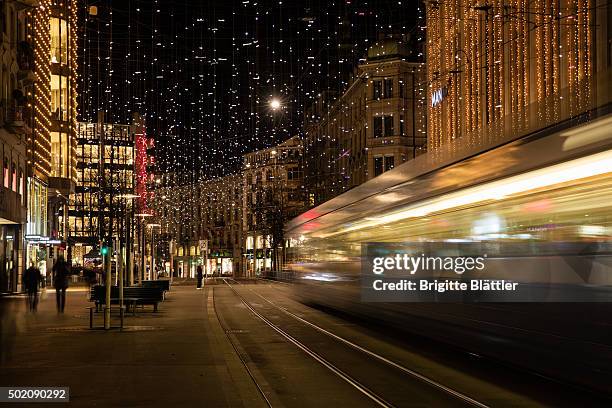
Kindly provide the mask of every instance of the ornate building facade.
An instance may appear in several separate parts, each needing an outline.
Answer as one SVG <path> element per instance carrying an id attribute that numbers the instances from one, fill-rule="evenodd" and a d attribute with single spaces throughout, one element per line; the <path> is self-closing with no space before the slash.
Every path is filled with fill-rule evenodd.
<path id="1" fill-rule="evenodd" d="M 598 84 L 606 81 L 595 73 L 605 71 L 609 62 L 609 42 L 605 2 L 598 0 L 503 0 L 427 1 L 427 33 L 428 127 L 429 149 L 435 150 L 459 138 L 466 144 L 493 142 L 497 139 L 547 126 L 588 111 L 596 104 Z"/>
<path id="2" fill-rule="evenodd" d="M 165 240 L 162 251 L 168 253 L 160 254 L 159 259 L 165 258 L 167 263 L 163 268 L 168 272 L 173 271 L 175 276 L 191 278 L 196 277 L 197 267 L 206 265 L 205 271 L 210 275 L 222 276 L 224 275 L 239 276 L 242 269 L 242 207 L 243 181 L 242 174 L 232 175 L 208 180 L 189 180 L 189 176 L 169 172 L 161 177 L 162 181 L 156 190 L 153 205 L 155 215 L 152 219 L 160 225 L 160 236 Z"/>
<path id="3" fill-rule="evenodd" d="M 2 255 L 4 267 L 11 269 L 7 283 L 1 290 L 21 290 L 21 274 L 30 262 L 36 264 L 44 275 L 57 253 L 65 248 L 68 195 L 73 191 L 76 174 L 76 133 L 77 0 L 29 0 L 17 1 L 7 0 L 0 4 L 0 20 L 2 35 L 1 99 L 2 121 L 7 132 L 14 135 L 3 139 L 3 152 L 11 175 L 13 161 L 17 183 L 15 190 L 20 197 L 18 213 L 25 209 L 24 219 L 14 220 L 25 228 L 4 235 L 3 242 L 13 241 L 12 247 Z M 9 208 L 3 201 L 1 207 L 0 212 Z M 15 207 L 13 196 L 9 198 L 11 208 Z"/>
<path id="4" fill-rule="evenodd" d="M 410 59 L 413 53 L 404 43 L 395 39 L 385 39 L 378 42 L 369 49 L 367 57 L 356 69 L 354 80 L 343 94 L 335 100 L 325 93 L 321 94 L 321 101 L 306 112 L 304 145 L 305 153 L 305 184 L 308 191 L 308 206 L 317 205 L 371 179 L 424 152 L 426 147 L 426 78 L 425 63 Z"/>
<path id="5" fill-rule="evenodd" d="M 305 193 L 303 174 L 303 145 L 299 137 L 295 136 L 276 146 L 252 152 L 244 155 L 243 178 L 243 203 L 244 265 L 243 276 L 251 277 L 270 271 L 276 265 L 277 271 L 283 260 L 282 250 L 284 246 L 284 223 L 304 211 Z"/>

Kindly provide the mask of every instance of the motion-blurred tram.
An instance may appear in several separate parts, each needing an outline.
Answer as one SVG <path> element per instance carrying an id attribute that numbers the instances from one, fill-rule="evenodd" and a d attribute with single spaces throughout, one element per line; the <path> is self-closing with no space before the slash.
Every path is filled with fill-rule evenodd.
<path id="1" fill-rule="evenodd" d="M 604 303 L 612 298 L 612 114 L 604 114 L 583 124 L 565 123 L 512 141 L 481 144 L 477 149 L 467 146 L 422 155 L 304 213 L 290 222 L 287 229 L 290 245 L 287 253 L 296 296 L 305 302 L 326 307 L 395 327 L 405 333 L 434 340 L 479 355 L 574 383 L 612 393 L 612 303 Z M 526 283 L 542 282 L 577 287 L 586 298 L 582 303 L 407 303 L 363 302 L 361 296 L 361 250 L 363 242 L 446 242 L 523 243 L 518 248 L 531 248 L 529 243 L 551 244 L 562 257 L 542 269 L 540 261 L 550 254 L 540 254 L 535 250 L 506 257 L 501 253 L 497 264 L 484 278 L 517 278 Z M 590 262 L 580 262 L 587 247 Z"/>

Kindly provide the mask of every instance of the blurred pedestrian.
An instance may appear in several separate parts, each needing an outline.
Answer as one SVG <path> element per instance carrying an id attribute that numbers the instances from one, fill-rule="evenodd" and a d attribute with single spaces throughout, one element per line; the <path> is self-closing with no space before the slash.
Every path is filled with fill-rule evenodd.
<path id="1" fill-rule="evenodd" d="M 66 290 L 68 286 L 68 280 L 69 272 L 67 263 L 61 254 L 56 261 L 53 267 L 54 279 L 54 286 L 56 290 L 56 297 L 57 311 L 63 314 L 64 310 L 66 301 Z"/>
<path id="2" fill-rule="evenodd" d="M 23 279 L 25 288 L 27 292 L 27 298 L 29 311 L 36 311 L 38 303 L 38 292 L 39 286 L 42 280 L 42 276 L 40 270 L 34 266 L 34 262 L 31 262 L 30 266 L 25 272 Z"/>
<path id="3" fill-rule="evenodd" d="M 202 266 L 200 265 L 198 265 L 197 270 L 197 289 L 202 289 L 203 271 Z"/>

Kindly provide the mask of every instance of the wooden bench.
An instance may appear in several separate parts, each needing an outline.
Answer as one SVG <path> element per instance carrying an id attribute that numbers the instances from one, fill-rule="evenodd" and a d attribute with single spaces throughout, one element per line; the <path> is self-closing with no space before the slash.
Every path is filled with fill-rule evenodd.
<path id="1" fill-rule="evenodd" d="M 123 294 L 124 303 L 128 305 L 132 305 L 134 313 L 137 305 L 154 305 L 154 311 L 157 312 L 158 304 L 164 300 L 164 291 L 160 288 L 132 287 L 124 287 Z M 90 301 L 95 302 L 96 311 L 99 311 L 101 305 L 105 305 L 106 299 L 106 287 L 102 285 L 93 285 L 90 290 Z M 116 286 L 111 286 L 111 304 L 117 304 L 120 302 L 119 293 L 119 288 Z"/>
<path id="2" fill-rule="evenodd" d="M 164 291 L 170 291 L 170 280 L 166 279 L 162 279 L 158 280 L 144 280 L 142 281 L 140 286 L 144 288 L 148 288 L 152 287 L 156 288 L 158 287 L 162 289 Z"/>

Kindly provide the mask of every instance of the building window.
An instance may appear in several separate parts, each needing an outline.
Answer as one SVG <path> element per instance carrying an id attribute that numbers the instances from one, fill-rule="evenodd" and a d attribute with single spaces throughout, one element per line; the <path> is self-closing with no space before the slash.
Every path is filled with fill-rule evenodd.
<path id="1" fill-rule="evenodd" d="M 389 136 L 393 136 L 394 132 L 393 129 L 394 125 L 393 122 L 393 116 L 384 116 L 384 136 L 388 137 Z"/>
<path id="2" fill-rule="evenodd" d="M 383 80 L 373 80 L 373 99 L 377 100 L 385 98 L 393 98 L 393 79 L 385 79 Z"/>
<path id="3" fill-rule="evenodd" d="M 68 81 L 67 77 L 58 75 L 51 75 L 51 111 L 54 118 L 63 121 L 67 121 L 68 105 Z"/>
<path id="4" fill-rule="evenodd" d="M 382 81 L 380 80 L 377 80 L 373 81 L 373 99 L 380 99 L 383 97 L 382 92 Z"/>
<path id="5" fill-rule="evenodd" d="M 383 173 L 383 157 L 378 156 L 380 157 L 374 157 L 374 176 L 376 177 Z"/>
<path id="6" fill-rule="evenodd" d="M 400 136 L 405 136 L 405 129 L 404 114 L 400 115 Z"/>
<path id="7" fill-rule="evenodd" d="M 400 98 L 404 98 L 405 90 L 405 86 L 404 82 L 400 80 L 399 83 L 399 96 Z"/>
<path id="8" fill-rule="evenodd" d="M 392 98 L 393 96 L 393 79 L 385 79 L 384 82 L 384 98 Z"/>
<path id="9" fill-rule="evenodd" d="M 69 148 L 68 135 L 64 133 L 55 132 L 51 132 L 51 145 L 52 149 L 51 152 L 52 164 L 51 177 L 59 177 L 68 178 L 70 177 L 68 169 Z M 119 155 L 120 157 L 124 157 L 126 155 Z"/>
<path id="10" fill-rule="evenodd" d="M 12 186 L 11 187 L 13 191 L 17 192 L 17 169 L 14 161 L 12 164 L 11 173 L 12 171 L 12 178 L 11 182 Z"/>
<path id="11" fill-rule="evenodd" d="M 394 168 L 394 156 L 390 155 L 392 156 L 385 156 L 384 164 L 385 172 Z"/>
<path id="12" fill-rule="evenodd" d="M 20 194 L 22 205 L 24 202 L 24 176 L 22 168 L 20 168 L 19 171 L 18 192 Z"/>
<path id="13" fill-rule="evenodd" d="M 7 159 L 5 157 L 4 161 L 3 174 L 3 183 L 4 187 L 9 188 L 10 188 L 9 181 L 9 163 Z"/>
<path id="14" fill-rule="evenodd" d="M 51 45 L 50 49 L 51 53 L 50 57 L 52 63 L 60 63 L 64 66 L 67 62 L 68 36 L 67 21 L 62 19 L 52 17 L 50 21 L 51 41 Z"/>
<path id="15" fill-rule="evenodd" d="M 373 124 L 373 134 L 375 138 L 382 137 L 383 135 L 383 117 L 381 116 L 376 116 L 378 117 L 374 117 Z"/>

